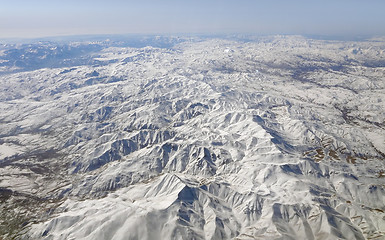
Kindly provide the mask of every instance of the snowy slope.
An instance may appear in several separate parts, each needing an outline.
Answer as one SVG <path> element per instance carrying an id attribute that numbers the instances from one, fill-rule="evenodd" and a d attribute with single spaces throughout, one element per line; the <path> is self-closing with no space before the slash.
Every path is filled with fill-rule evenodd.
<path id="1" fill-rule="evenodd" d="M 0 123 L 0 189 L 3 237 L 42 239 L 384 239 L 385 233 L 385 101 L 385 43 L 377 40 L 357 42 L 322 41 L 293 36 L 274 36 L 246 42 L 220 39 L 196 39 L 177 44 L 171 48 L 142 47 L 134 48 L 102 44 L 92 47 L 92 54 L 84 51 L 79 59 L 89 59 L 88 63 L 75 59 L 70 66 L 64 65 L 61 57 L 59 66 L 4 71 L 0 78 Z M 91 49 L 80 44 L 78 49 Z"/>

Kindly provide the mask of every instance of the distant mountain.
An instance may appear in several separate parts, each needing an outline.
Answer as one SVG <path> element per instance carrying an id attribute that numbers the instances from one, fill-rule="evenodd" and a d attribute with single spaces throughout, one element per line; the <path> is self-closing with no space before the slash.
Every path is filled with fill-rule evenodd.
<path id="1" fill-rule="evenodd" d="M 0 238 L 13 239 L 385 239 L 385 233 L 385 68 L 385 42 L 381 40 L 353 41 L 316 40 L 299 36 L 269 36 L 245 38 L 169 37 L 118 38 L 75 41 L 52 41 L 18 44 L 2 44 L 0 51 Z"/>

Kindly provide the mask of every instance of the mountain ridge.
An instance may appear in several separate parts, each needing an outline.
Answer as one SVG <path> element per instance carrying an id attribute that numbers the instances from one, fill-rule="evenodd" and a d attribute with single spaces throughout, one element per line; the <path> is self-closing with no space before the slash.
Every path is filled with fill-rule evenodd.
<path id="1" fill-rule="evenodd" d="M 296 37 L 278 36 L 252 42 L 215 39 L 200 39 L 178 43 L 171 48 L 105 46 L 85 58 L 91 59 L 90 64 L 80 64 L 75 57 L 72 65 L 55 68 L 28 69 L 2 75 L 0 91 L 5 93 L 0 99 L 2 129 L 1 144 L 1 168 L 2 209 L 14 207 L 26 216 L 19 238 L 68 239 L 155 239 L 161 237 L 167 239 L 248 239 L 252 238 L 297 239 L 357 239 L 382 238 L 384 234 L 384 140 L 385 132 L 384 91 L 383 42 L 330 42 Z M 2 233 L 6 238 L 15 234 L 10 231 Z M 10 229 L 6 220 L 0 223 Z M 18 223 L 15 215 L 8 217 Z M 31 210 L 25 204 L 34 205 Z"/>

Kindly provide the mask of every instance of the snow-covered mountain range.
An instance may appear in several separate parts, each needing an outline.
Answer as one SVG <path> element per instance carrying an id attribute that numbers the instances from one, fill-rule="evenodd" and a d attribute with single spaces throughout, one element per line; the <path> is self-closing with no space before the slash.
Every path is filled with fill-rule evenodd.
<path id="1" fill-rule="evenodd" d="M 347 41 L 316 40 L 297 36 L 273 36 L 246 39 L 192 38 L 155 38 L 138 47 L 121 41 L 41 42 L 30 44 L 0 44 L 0 237 L 8 239 L 275 239 L 385 239 L 385 40 Z"/>

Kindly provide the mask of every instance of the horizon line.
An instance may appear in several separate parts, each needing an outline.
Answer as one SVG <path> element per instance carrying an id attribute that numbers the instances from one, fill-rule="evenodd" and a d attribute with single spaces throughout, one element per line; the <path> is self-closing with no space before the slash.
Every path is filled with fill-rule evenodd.
<path id="1" fill-rule="evenodd" d="M 46 40 L 57 41 L 66 41 L 74 40 L 78 37 L 78 40 L 91 40 L 92 38 L 109 37 L 153 37 L 220 37 L 258 37 L 281 36 L 299 36 L 311 39 L 326 40 L 349 40 L 354 41 L 361 40 L 368 40 L 378 38 L 385 38 L 385 35 L 369 34 L 356 34 L 348 35 L 344 34 L 340 35 L 332 34 L 308 34 L 286 33 L 273 33 L 269 34 L 265 33 L 253 33 L 243 32 L 235 33 L 237 32 L 229 33 L 210 33 L 200 32 L 192 33 L 187 32 L 183 33 L 182 32 L 178 33 L 139 33 L 115 33 L 77 34 L 64 34 L 52 35 L 33 37 L 1 37 L 0 41 L 8 42 L 13 41 L 17 42 L 20 41 L 42 41 Z"/>

